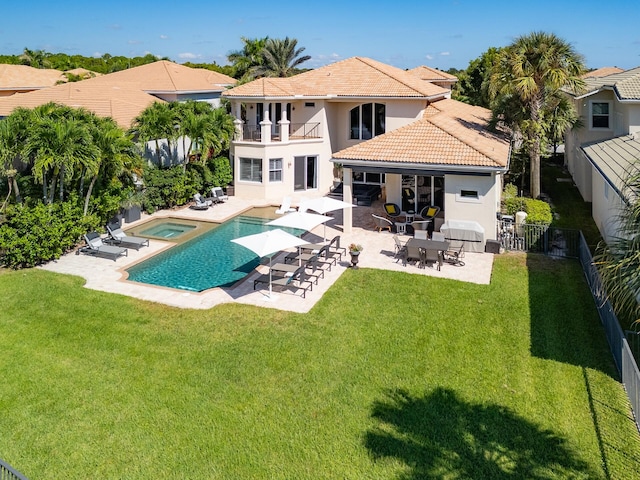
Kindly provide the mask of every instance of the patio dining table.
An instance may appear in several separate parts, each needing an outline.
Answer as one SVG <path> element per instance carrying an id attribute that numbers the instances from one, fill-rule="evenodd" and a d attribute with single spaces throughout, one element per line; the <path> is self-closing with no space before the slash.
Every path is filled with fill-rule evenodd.
<path id="1" fill-rule="evenodd" d="M 420 260 L 420 249 L 437 252 L 437 257 L 440 258 L 440 266 L 442 263 L 442 257 L 445 251 L 447 251 L 449 247 L 449 242 L 445 241 L 437 241 L 425 239 L 410 238 L 405 245 L 406 249 L 404 257 L 405 264 L 410 259 Z"/>

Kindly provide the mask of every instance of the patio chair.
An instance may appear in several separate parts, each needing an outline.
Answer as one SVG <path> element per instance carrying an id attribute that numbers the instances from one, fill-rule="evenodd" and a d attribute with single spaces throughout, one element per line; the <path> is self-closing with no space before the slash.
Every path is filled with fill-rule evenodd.
<path id="1" fill-rule="evenodd" d="M 305 271 L 306 266 L 303 265 L 290 275 L 283 277 L 273 277 L 273 275 L 267 274 L 263 274 L 254 280 L 253 289 L 256 290 L 258 285 L 269 285 L 285 289 L 293 289 L 295 290 L 302 289 L 302 298 L 305 298 L 307 290 L 312 290 L 313 283 L 307 279 Z"/>
<path id="2" fill-rule="evenodd" d="M 108 243 L 127 248 L 133 248 L 137 250 L 144 246 L 149 246 L 149 239 L 140 237 L 130 236 L 125 233 L 118 224 L 107 224 L 107 230 L 110 236 Z"/>
<path id="3" fill-rule="evenodd" d="M 346 255 L 347 250 L 345 247 L 341 247 L 340 243 L 341 241 L 341 236 L 337 235 L 330 241 L 329 246 L 329 252 L 333 255 L 338 255 L 341 262 L 342 258 L 342 254 Z"/>
<path id="4" fill-rule="evenodd" d="M 427 263 L 433 263 L 434 266 L 436 266 L 439 272 L 443 263 L 443 256 L 441 252 L 437 250 L 433 249 L 426 249 L 420 248 L 421 254 L 421 260 L 422 268 L 424 268 Z"/>
<path id="5" fill-rule="evenodd" d="M 84 253 L 90 255 L 112 258 L 115 262 L 120 256 L 128 256 L 128 252 L 127 248 L 123 248 L 118 246 L 114 246 L 105 244 L 100 236 L 97 232 L 90 232 L 84 235 L 84 238 L 87 245 L 78 250 L 75 254 Z"/>
<path id="6" fill-rule="evenodd" d="M 466 264 L 461 259 L 465 257 L 464 250 L 464 242 L 460 241 L 452 241 L 448 250 L 444 252 L 444 261 L 455 266 L 463 266 Z"/>
<path id="7" fill-rule="evenodd" d="M 207 199 L 203 199 L 200 193 L 197 193 L 193 195 L 193 199 L 195 203 L 195 204 L 190 206 L 191 209 L 200 210 L 205 210 L 209 208 L 213 203 L 212 200 Z"/>
<path id="8" fill-rule="evenodd" d="M 440 211 L 440 207 L 438 206 L 427 206 L 422 209 L 419 215 L 423 220 L 428 221 L 433 221 L 433 219 L 437 216 Z"/>
<path id="9" fill-rule="evenodd" d="M 402 243 L 398 236 L 399 235 L 394 235 L 395 249 L 394 255 L 396 259 L 396 263 L 401 259 L 403 258 L 406 252 L 406 245 Z"/>
<path id="10" fill-rule="evenodd" d="M 296 209 L 291 207 L 291 197 L 284 197 L 281 205 L 280 208 L 275 211 L 276 214 L 284 214 L 296 211 Z"/>
<path id="11" fill-rule="evenodd" d="M 400 217 L 402 214 L 401 209 L 397 204 L 391 203 L 386 203 L 385 202 L 384 207 L 385 212 L 389 217 L 394 218 Z"/>
<path id="12" fill-rule="evenodd" d="M 431 239 L 434 241 L 442 241 L 442 242 L 446 241 L 446 237 L 445 237 L 444 233 L 440 232 L 433 232 L 431 236 Z"/>
<path id="13" fill-rule="evenodd" d="M 224 193 L 222 188 L 220 187 L 212 187 L 211 190 L 211 199 L 216 203 L 222 203 L 228 200 L 229 196 L 225 194 Z"/>
<path id="14" fill-rule="evenodd" d="M 374 220 L 375 226 L 375 227 L 379 233 L 380 232 L 384 229 L 388 229 L 390 233 L 394 227 L 394 223 L 390 220 L 388 219 L 375 214 L 371 214 Z"/>

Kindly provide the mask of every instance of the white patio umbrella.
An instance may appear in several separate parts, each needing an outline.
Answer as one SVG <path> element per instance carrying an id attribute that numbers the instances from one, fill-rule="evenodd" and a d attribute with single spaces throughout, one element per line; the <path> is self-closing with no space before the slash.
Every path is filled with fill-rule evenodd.
<path id="1" fill-rule="evenodd" d="M 308 212 L 302 212 L 296 211 L 283 216 L 267 223 L 267 225 L 285 227 L 295 228 L 308 231 L 323 223 L 325 223 L 331 219 L 331 217 Z"/>
<path id="2" fill-rule="evenodd" d="M 340 200 L 329 197 L 318 197 L 305 202 L 305 206 L 308 210 L 312 210 L 320 214 L 324 214 L 328 212 L 342 209 L 347 208 L 352 208 L 356 206 L 350 203 Z M 326 241 L 326 225 L 323 233 L 324 241 Z"/>
<path id="3" fill-rule="evenodd" d="M 251 250 L 260 257 L 269 256 L 269 298 L 272 299 L 271 268 L 271 255 L 276 252 L 305 244 L 307 242 L 280 229 L 274 229 L 256 234 L 250 235 L 230 240 L 233 242 Z"/>

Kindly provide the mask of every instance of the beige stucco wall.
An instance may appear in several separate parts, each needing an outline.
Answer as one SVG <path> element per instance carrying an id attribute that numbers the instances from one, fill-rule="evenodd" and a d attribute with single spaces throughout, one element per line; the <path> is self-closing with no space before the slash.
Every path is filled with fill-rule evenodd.
<path id="1" fill-rule="evenodd" d="M 618 227 L 619 223 L 617 219 L 619 213 L 622 206 L 622 201 L 615 190 L 608 185 L 600 173 L 595 168 L 592 176 L 593 180 L 592 192 L 593 190 L 592 216 L 605 242 L 609 242 L 612 237 L 617 235 Z"/>
<path id="2" fill-rule="evenodd" d="M 445 182 L 444 208 L 445 216 L 445 221 L 452 220 L 462 220 L 475 221 L 482 225 L 485 231 L 485 239 L 496 239 L 497 213 L 500 203 L 500 187 L 501 181 L 498 173 L 484 177 L 464 175 L 445 175 Z M 477 190 L 479 195 L 478 201 L 460 197 L 461 189 L 468 190 Z"/>

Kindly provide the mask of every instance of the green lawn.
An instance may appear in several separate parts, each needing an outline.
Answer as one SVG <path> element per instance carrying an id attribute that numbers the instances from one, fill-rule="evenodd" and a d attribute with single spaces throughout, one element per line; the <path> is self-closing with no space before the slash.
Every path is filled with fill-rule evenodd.
<path id="1" fill-rule="evenodd" d="M 140 478 L 239 479 L 502 479 L 633 478 L 640 469 L 640 442 L 590 297 L 577 262 L 532 255 L 497 255 L 491 286 L 476 285 L 402 273 L 364 269 L 347 271 L 310 313 L 304 315 L 235 304 L 202 311 L 176 309 L 82 288 L 81 279 L 37 270 L 0 273 L 1 311 L 0 456 L 32 479 Z"/>

